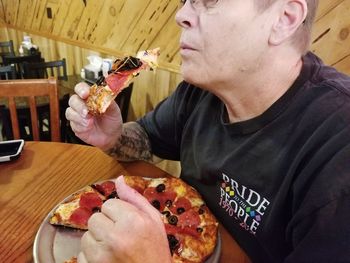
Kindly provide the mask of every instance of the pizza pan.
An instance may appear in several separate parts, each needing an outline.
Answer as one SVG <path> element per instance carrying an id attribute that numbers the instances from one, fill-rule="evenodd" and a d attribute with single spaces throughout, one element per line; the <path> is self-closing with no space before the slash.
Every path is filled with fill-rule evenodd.
<path id="1" fill-rule="evenodd" d="M 66 260 L 78 255 L 80 248 L 80 240 L 85 231 L 73 229 L 68 227 L 58 226 L 54 226 L 49 223 L 49 219 L 55 210 L 60 204 L 70 200 L 75 193 L 67 197 L 55 207 L 51 211 L 45 218 L 41 224 L 38 230 L 34 241 L 33 250 L 33 255 L 34 263 L 62 263 Z M 213 253 L 206 261 L 205 263 L 218 263 L 220 258 L 221 246 L 221 242 L 220 233 L 218 233 L 218 238 L 217 244 Z"/>

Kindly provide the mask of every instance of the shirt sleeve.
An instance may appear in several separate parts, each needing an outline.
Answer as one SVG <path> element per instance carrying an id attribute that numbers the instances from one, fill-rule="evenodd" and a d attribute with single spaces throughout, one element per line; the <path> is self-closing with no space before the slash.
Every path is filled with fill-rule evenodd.
<path id="1" fill-rule="evenodd" d="M 300 189 L 304 194 L 304 199 L 300 201 L 300 206 L 294 214 L 292 221 L 287 230 L 288 235 L 291 237 L 293 249 L 286 259 L 285 263 L 296 262 L 349 262 L 350 256 L 350 166 L 349 158 L 350 156 L 350 144 L 346 143 L 348 135 L 347 129 L 337 135 L 337 140 L 333 140 L 325 150 L 323 156 L 328 156 L 323 162 L 319 162 L 320 166 L 317 170 L 318 176 L 313 181 L 310 186 Z M 331 148 L 342 149 L 332 154 Z"/>
<path id="2" fill-rule="evenodd" d="M 293 238 L 295 245 L 293 252 L 286 258 L 285 263 L 306 262 L 330 262 L 334 263 L 341 262 L 348 262 L 350 258 L 350 214 L 349 210 L 350 204 L 350 195 L 346 194 L 335 200 L 330 202 L 326 205 L 302 220 L 293 230 Z"/>

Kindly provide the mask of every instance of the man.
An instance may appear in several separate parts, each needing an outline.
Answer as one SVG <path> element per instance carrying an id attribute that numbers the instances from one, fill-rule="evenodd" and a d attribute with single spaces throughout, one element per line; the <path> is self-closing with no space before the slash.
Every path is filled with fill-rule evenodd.
<path id="1" fill-rule="evenodd" d="M 155 110 L 136 122 L 123 124 L 117 107 L 114 103 L 102 117 L 90 117 L 81 98 L 88 96 L 88 88 L 81 83 L 75 88 L 78 95 L 72 97 L 66 114 L 76 134 L 85 141 L 98 147 L 121 160 L 154 160 L 154 156 L 181 161 L 182 170 L 181 177 L 200 192 L 213 212 L 254 262 L 348 262 L 350 257 L 350 215 L 348 211 L 350 198 L 350 81 L 348 77 L 325 65 L 314 55 L 306 52 L 310 41 L 310 31 L 317 4 L 316 0 L 194 0 L 186 1 L 175 17 L 182 30 L 180 42 L 182 61 L 181 70 L 185 80 L 171 96 L 157 106 Z M 153 208 L 123 183 L 122 177 L 117 182 L 121 199 L 105 203 L 101 213 L 95 214 L 89 222 L 89 230 L 82 240 L 82 252 L 79 257 L 80 262 L 122 262 L 122 257 L 128 258 L 124 262 L 170 262 L 164 233 L 159 218 Z"/>

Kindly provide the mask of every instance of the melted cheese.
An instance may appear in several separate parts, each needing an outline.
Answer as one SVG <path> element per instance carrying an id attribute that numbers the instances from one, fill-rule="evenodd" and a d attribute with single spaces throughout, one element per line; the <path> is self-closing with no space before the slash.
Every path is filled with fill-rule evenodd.
<path id="1" fill-rule="evenodd" d="M 176 186 L 174 189 L 174 190 L 178 196 L 179 197 L 181 197 L 185 195 L 186 193 L 186 188 L 182 185 L 178 185 L 180 186 Z"/>
<path id="2" fill-rule="evenodd" d="M 157 66 L 158 68 L 158 62 L 157 62 L 159 54 L 160 48 L 155 48 L 155 49 L 143 51 L 138 52 L 136 56 L 138 58 L 142 61 L 146 63 L 150 68 L 155 69 Z"/>
<path id="3" fill-rule="evenodd" d="M 181 252 L 181 257 L 182 257 L 189 260 L 193 260 L 197 258 L 198 258 L 197 252 L 196 254 L 192 249 L 191 249 L 187 247 L 184 247 Z"/>
<path id="4" fill-rule="evenodd" d="M 57 208 L 56 213 L 58 213 L 63 221 L 64 221 L 68 220 L 71 215 L 73 211 L 79 207 L 79 200 L 74 200 L 76 201 L 62 204 Z"/>
<path id="5" fill-rule="evenodd" d="M 167 179 L 163 178 L 154 178 L 156 179 L 152 179 L 148 187 L 156 187 L 160 184 L 165 183 L 165 180 Z"/>

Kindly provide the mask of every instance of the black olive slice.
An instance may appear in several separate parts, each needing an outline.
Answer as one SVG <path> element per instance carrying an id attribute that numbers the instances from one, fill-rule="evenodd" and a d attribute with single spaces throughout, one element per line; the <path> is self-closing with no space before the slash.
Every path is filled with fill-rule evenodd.
<path id="1" fill-rule="evenodd" d="M 174 225 L 176 225 L 178 221 L 178 220 L 177 216 L 173 215 L 172 215 L 168 217 L 168 220 L 169 224 Z"/>
<path id="2" fill-rule="evenodd" d="M 167 217 L 171 216 L 170 215 L 170 212 L 168 211 L 162 211 L 164 212 L 160 212 Z"/>
<path id="3" fill-rule="evenodd" d="M 183 207 L 179 207 L 178 209 L 177 207 L 177 214 L 179 214 L 179 215 L 185 212 L 185 209 Z"/>
<path id="4" fill-rule="evenodd" d="M 165 190 L 165 185 L 163 184 L 159 184 L 158 186 L 157 184 L 156 191 L 159 193 L 166 191 Z"/>
<path id="5" fill-rule="evenodd" d="M 170 200 L 166 200 L 165 204 L 167 208 L 168 207 L 171 207 L 172 203 L 172 201 Z"/>
<path id="6" fill-rule="evenodd" d="M 157 200 L 153 200 L 151 204 L 157 209 L 159 210 L 160 208 L 160 202 Z"/>
<path id="7" fill-rule="evenodd" d="M 198 233 L 202 233 L 203 232 L 203 228 L 199 227 L 197 227 L 196 230 Z"/>

